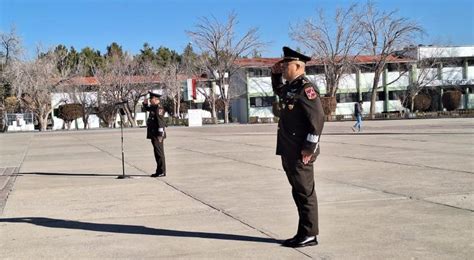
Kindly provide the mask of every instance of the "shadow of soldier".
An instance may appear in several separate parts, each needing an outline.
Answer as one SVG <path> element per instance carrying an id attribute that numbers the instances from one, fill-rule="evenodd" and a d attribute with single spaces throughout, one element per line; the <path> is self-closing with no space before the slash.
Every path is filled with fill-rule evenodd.
<path id="1" fill-rule="evenodd" d="M 158 236 L 185 237 L 204 238 L 210 239 L 229 240 L 268 243 L 278 243 L 282 242 L 272 238 L 256 237 L 251 236 L 216 233 L 202 232 L 184 231 L 164 229 L 155 228 L 151 228 L 143 226 L 118 224 L 113 224 L 95 223 L 67 220 L 39 217 L 23 217 L 19 218 L 6 218 L 0 219 L 0 223 L 10 222 L 11 223 L 27 223 L 45 227 L 53 228 L 76 229 L 90 231 L 129 234 L 134 234 Z"/>

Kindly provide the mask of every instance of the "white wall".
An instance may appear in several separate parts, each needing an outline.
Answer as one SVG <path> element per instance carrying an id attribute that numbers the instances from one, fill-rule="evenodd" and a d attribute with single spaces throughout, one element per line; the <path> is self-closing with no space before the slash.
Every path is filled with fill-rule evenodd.
<path id="1" fill-rule="evenodd" d="M 137 122 L 137 126 L 146 126 L 146 112 L 137 112 L 135 117 L 136 119 L 135 121 Z M 142 120 L 143 121 L 142 124 L 139 125 L 137 121 L 139 120 Z"/>
<path id="2" fill-rule="evenodd" d="M 253 95 L 258 96 L 273 95 L 273 92 L 271 82 L 271 77 L 255 77 L 253 78 L 249 78 L 248 83 L 248 95 L 251 96 Z"/>
<path id="3" fill-rule="evenodd" d="M 339 84 L 339 89 L 338 93 L 346 93 L 357 92 L 356 74 L 354 73 L 350 74 L 344 74 L 341 78 Z"/>
<path id="4" fill-rule="evenodd" d="M 443 80 L 462 80 L 463 78 L 462 67 L 447 67 L 442 69 L 442 76 Z"/>
<path id="5" fill-rule="evenodd" d="M 272 111 L 272 107 L 263 107 L 253 108 L 251 107 L 249 111 L 249 117 L 253 117 L 268 118 L 273 118 L 274 116 Z"/>
<path id="6" fill-rule="evenodd" d="M 431 47 L 419 47 L 418 57 L 419 59 L 430 58 L 442 58 L 463 57 L 473 57 L 474 55 L 474 46 L 451 47 L 444 47 L 435 46 Z"/>
<path id="7" fill-rule="evenodd" d="M 388 90 L 406 90 L 408 85 L 409 85 L 409 73 L 407 72 L 400 75 L 400 72 L 388 72 L 387 75 L 387 83 L 392 83 L 390 82 L 394 81 L 392 84 L 388 85 Z"/>
<path id="8" fill-rule="evenodd" d="M 367 92 L 371 90 L 372 89 L 373 81 L 375 73 L 361 73 L 360 76 L 360 91 L 363 92 Z M 381 76 L 380 79 L 378 83 L 378 87 L 380 87 L 383 85 L 383 81 Z"/>
<path id="9" fill-rule="evenodd" d="M 474 80 L 474 66 L 469 66 L 467 70 L 467 79 L 470 80 Z"/>

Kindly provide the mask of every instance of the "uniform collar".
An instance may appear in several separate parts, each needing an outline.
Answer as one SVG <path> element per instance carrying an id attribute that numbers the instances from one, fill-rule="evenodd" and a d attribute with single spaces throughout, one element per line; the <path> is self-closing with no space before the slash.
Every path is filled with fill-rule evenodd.
<path id="1" fill-rule="evenodd" d="M 291 85 L 302 78 L 306 76 L 305 75 L 304 73 L 298 76 L 294 79 L 290 81 L 287 81 L 288 84 Z"/>

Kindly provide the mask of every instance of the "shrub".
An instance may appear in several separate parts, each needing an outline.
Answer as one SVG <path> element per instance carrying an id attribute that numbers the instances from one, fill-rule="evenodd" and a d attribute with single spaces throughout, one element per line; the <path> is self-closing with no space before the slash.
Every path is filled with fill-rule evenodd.
<path id="1" fill-rule="evenodd" d="M 70 122 L 82 116 L 82 110 L 83 112 L 82 105 L 80 104 L 67 104 L 59 106 L 58 111 L 58 117 L 65 121 L 66 122 Z"/>
<path id="2" fill-rule="evenodd" d="M 430 95 L 423 93 L 421 93 L 417 95 L 414 100 L 414 110 L 417 111 L 428 111 L 431 106 L 431 96 L 428 96 Z"/>
<path id="3" fill-rule="evenodd" d="M 449 111 L 451 111 L 456 110 L 459 106 L 461 101 L 461 97 L 462 93 L 460 91 L 456 90 L 451 90 L 443 93 L 442 100 L 443 106 Z"/>

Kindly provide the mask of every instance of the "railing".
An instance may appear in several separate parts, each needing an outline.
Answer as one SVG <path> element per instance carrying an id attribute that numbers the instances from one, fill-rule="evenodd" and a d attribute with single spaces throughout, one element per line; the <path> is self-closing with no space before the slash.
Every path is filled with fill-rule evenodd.
<path id="1" fill-rule="evenodd" d="M 31 113 L 8 113 L 6 114 L 7 118 L 6 123 L 7 121 L 7 125 L 13 125 L 15 121 L 18 125 L 19 125 L 23 123 L 26 124 L 33 124 L 33 120 L 34 118 L 33 113 L 29 112 Z"/>

